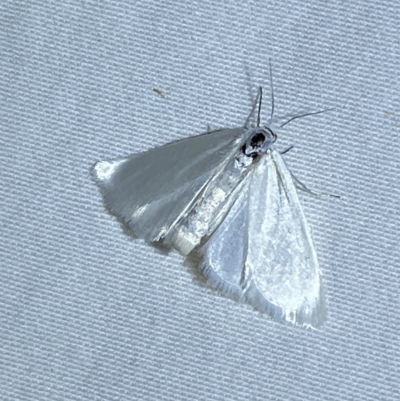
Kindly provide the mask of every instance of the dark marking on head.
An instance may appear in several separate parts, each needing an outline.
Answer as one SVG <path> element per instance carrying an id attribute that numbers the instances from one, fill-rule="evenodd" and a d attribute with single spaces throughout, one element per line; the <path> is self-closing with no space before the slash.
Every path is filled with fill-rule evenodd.
<path id="1" fill-rule="evenodd" d="M 252 148 L 261 147 L 265 140 L 265 135 L 261 133 L 256 133 L 258 134 L 253 135 L 250 142 L 250 146 L 254 147 Z"/>

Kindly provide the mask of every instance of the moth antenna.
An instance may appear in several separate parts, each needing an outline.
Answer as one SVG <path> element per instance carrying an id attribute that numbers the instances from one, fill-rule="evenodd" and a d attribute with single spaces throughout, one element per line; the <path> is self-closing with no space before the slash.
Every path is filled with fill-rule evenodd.
<path id="1" fill-rule="evenodd" d="M 259 87 L 259 90 L 257 94 L 257 96 L 254 102 L 253 103 L 251 111 L 247 118 L 245 122 L 244 127 L 249 128 L 249 125 L 250 121 L 254 115 L 255 109 L 258 103 L 259 103 L 260 89 Z"/>
<path id="2" fill-rule="evenodd" d="M 315 115 L 330 111 L 334 110 L 336 108 L 330 108 L 322 110 L 315 112 L 311 112 L 295 116 L 291 118 L 281 125 L 280 124 L 280 128 L 281 128 L 288 124 L 294 120 L 300 118 L 308 116 Z"/>
<path id="3" fill-rule="evenodd" d="M 261 126 L 260 125 L 261 114 L 262 98 L 262 88 L 260 85 L 259 90 L 258 96 L 259 98 L 258 112 L 257 123 L 257 127 Z"/>
<path id="4" fill-rule="evenodd" d="M 270 80 L 271 98 L 271 110 L 270 123 L 272 123 L 274 112 L 274 89 L 273 85 L 272 68 L 272 61 L 270 57 L 269 60 L 269 68 Z"/>

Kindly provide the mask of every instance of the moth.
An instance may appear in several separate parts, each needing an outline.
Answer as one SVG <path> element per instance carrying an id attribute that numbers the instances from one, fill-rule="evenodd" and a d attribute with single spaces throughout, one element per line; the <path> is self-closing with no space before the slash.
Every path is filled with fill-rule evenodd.
<path id="1" fill-rule="evenodd" d="M 174 248 L 185 256 L 195 253 L 199 256 L 199 268 L 211 286 L 222 294 L 251 305 L 274 319 L 308 327 L 318 327 L 325 319 L 325 305 L 319 264 L 310 229 L 301 206 L 296 188 L 311 192 L 293 176 L 287 167 L 281 153 L 273 147 L 278 137 L 269 125 L 261 126 L 260 115 L 263 89 L 259 88 L 258 96 L 244 127 L 221 129 L 180 140 L 144 152 L 112 161 L 99 161 L 93 168 L 93 175 L 111 212 L 124 221 L 136 235 L 150 243 L 157 243 L 168 249 Z M 257 123 L 251 127 L 249 119 L 258 103 Z M 281 126 L 304 115 L 291 118 Z"/>

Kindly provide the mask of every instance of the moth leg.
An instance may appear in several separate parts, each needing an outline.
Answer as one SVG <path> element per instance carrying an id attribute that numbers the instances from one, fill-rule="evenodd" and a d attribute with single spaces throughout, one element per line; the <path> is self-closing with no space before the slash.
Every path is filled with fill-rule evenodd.
<path id="1" fill-rule="evenodd" d="M 293 179 L 295 185 L 297 189 L 299 189 L 314 196 L 323 197 L 327 197 L 340 198 L 340 196 L 324 192 L 318 192 L 311 190 L 304 184 L 291 172 L 291 175 Z"/>
<path id="2" fill-rule="evenodd" d="M 287 153 L 294 148 L 294 145 L 290 145 L 290 146 L 281 152 L 279 153 L 282 155 Z"/>

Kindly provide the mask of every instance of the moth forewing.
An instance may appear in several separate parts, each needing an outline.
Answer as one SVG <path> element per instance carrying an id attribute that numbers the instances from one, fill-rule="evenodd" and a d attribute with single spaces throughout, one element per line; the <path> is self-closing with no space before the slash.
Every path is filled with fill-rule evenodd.
<path id="1" fill-rule="evenodd" d="M 202 194 L 205 187 L 225 164 L 236 150 L 238 145 L 245 130 L 241 128 L 221 130 L 188 138 L 159 147 L 140 154 L 135 154 L 119 160 L 109 162 L 105 161 L 99 162 L 93 167 L 93 175 L 102 192 L 104 200 L 109 209 L 129 226 L 137 236 L 143 238 L 149 242 L 162 242 L 176 223 L 189 212 L 188 208 L 196 203 L 196 199 Z"/>

